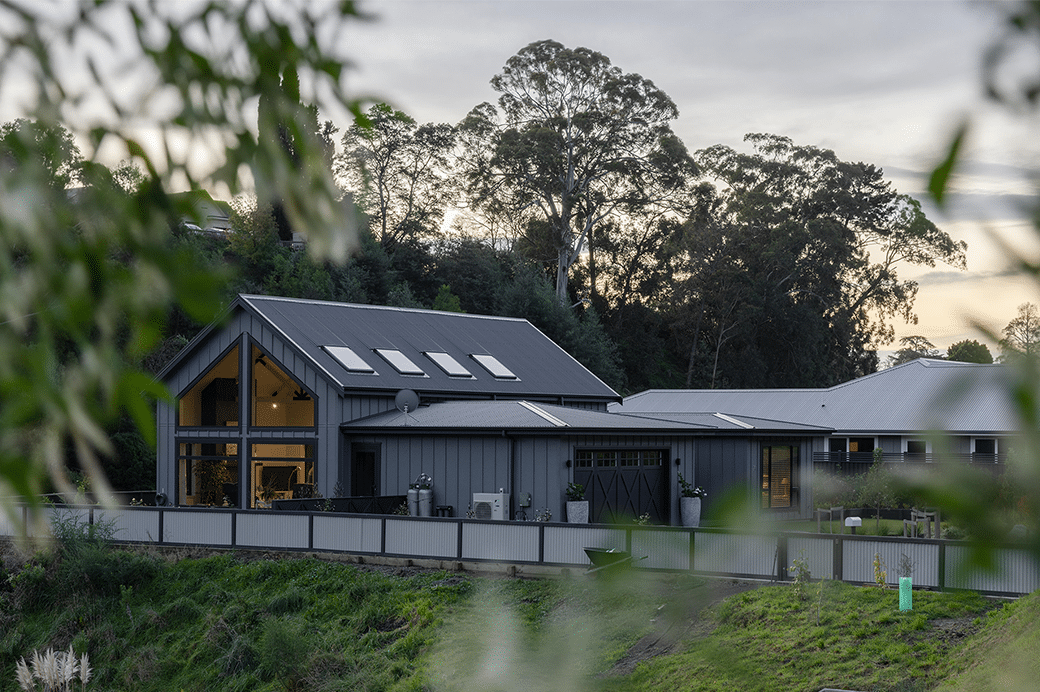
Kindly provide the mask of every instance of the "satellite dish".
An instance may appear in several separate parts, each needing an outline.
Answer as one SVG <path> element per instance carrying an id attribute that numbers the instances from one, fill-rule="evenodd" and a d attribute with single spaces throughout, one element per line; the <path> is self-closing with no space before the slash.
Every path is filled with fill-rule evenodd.
<path id="1" fill-rule="evenodd" d="M 395 398 L 395 405 L 398 410 L 406 413 L 415 411 L 419 404 L 419 398 L 416 392 L 409 389 L 405 389 L 398 392 Z"/>

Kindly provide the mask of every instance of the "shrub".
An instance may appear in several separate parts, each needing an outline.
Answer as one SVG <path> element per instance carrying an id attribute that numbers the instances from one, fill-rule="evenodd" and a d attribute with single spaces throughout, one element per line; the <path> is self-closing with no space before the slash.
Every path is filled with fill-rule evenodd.
<path id="1" fill-rule="evenodd" d="M 270 679 L 278 679 L 287 690 L 297 690 L 306 669 L 308 659 L 313 648 L 310 633 L 302 623 L 289 619 L 272 617 L 265 622 L 263 631 L 259 639 L 258 652 L 261 671 Z"/>

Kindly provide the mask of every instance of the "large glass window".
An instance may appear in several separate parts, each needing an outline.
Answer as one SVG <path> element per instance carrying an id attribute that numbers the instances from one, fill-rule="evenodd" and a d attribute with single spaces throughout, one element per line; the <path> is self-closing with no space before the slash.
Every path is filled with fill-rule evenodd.
<path id="1" fill-rule="evenodd" d="M 238 394 L 239 390 L 239 348 L 235 346 L 207 371 L 205 375 L 180 397 L 178 409 L 178 425 L 188 427 L 215 427 L 238 426 L 239 416 Z"/>
<path id="2" fill-rule="evenodd" d="M 278 443 L 274 444 L 250 444 L 251 483 L 250 506 L 256 508 L 270 507 L 273 500 L 312 497 L 314 486 L 314 446 L 306 444 Z"/>
<path id="3" fill-rule="evenodd" d="M 178 483 L 176 505 L 237 507 L 238 497 L 238 444 L 197 442 L 195 443 L 179 443 L 178 448 Z"/>
<path id="4" fill-rule="evenodd" d="M 790 445 L 771 445 L 762 447 L 761 472 L 761 505 L 763 509 L 790 508 L 793 503 L 794 476 L 798 463 L 798 446 Z"/>
<path id="5" fill-rule="evenodd" d="M 315 402 L 308 392 L 295 380 L 254 345 L 251 351 L 253 377 L 251 397 L 252 420 L 251 425 L 257 427 L 313 427 L 315 423 Z"/>

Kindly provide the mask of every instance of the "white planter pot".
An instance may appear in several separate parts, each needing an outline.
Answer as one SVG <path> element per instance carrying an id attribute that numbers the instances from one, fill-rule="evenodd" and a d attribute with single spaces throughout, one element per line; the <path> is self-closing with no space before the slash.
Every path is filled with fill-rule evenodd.
<path id="1" fill-rule="evenodd" d="M 702 499 L 698 497 L 680 497 L 680 514 L 683 527 L 698 527 L 700 522 L 701 506 Z"/>
<path id="2" fill-rule="evenodd" d="M 589 520 L 589 502 L 585 500 L 578 501 L 566 501 L 566 515 L 568 523 L 580 523 L 587 524 Z"/>

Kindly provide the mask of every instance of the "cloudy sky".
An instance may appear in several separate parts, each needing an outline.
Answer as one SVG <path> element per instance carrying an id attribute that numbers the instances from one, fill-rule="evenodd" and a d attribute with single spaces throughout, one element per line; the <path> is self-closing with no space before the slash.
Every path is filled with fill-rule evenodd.
<path id="1" fill-rule="evenodd" d="M 969 244 L 969 271 L 961 272 L 942 266 L 903 272 L 919 279 L 918 325 L 896 324 L 897 336 L 921 333 L 942 349 L 962 338 L 979 338 L 969 325 L 975 319 L 999 329 L 1014 316 L 1017 304 L 1038 298 L 1033 284 L 1006 272 L 1007 259 L 990 238 L 992 232 L 1018 247 L 1034 252 L 1034 237 L 1018 205 L 1035 190 L 1027 181 L 1028 172 L 1040 169 L 1028 129 L 981 99 L 981 55 L 1001 29 L 1000 6 L 993 3 L 831 0 L 806 2 L 722 0 L 562 0 L 388 0 L 360 4 L 376 18 L 353 29 L 348 53 L 354 57 L 353 90 L 390 102 L 422 122 L 458 122 L 475 105 L 498 98 L 488 83 L 510 56 L 532 41 L 551 38 L 571 47 L 584 46 L 607 55 L 620 69 L 650 78 L 676 101 L 681 114 L 673 128 L 692 151 L 718 143 L 740 148 L 744 134 L 757 131 L 789 136 L 797 143 L 832 148 L 841 159 L 878 164 L 901 192 L 921 197 L 927 173 L 941 158 L 956 123 L 970 115 L 973 125 L 969 162 L 956 182 L 956 202 L 946 215 L 930 214 L 946 231 Z"/>

